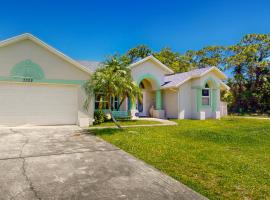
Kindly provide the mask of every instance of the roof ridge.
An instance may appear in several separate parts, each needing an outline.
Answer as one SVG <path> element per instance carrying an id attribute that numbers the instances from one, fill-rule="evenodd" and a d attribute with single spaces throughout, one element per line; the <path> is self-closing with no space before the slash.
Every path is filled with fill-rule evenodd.
<path id="1" fill-rule="evenodd" d="M 164 77 L 164 83 L 162 86 L 163 89 L 173 87 L 177 87 L 187 81 L 191 79 L 200 77 L 204 75 L 210 71 L 214 70 L 218 71 L 221 75 L 221 79 L 226 79 L 226 75 L 216 67 L 214 66 L 207 66 L 209 67 L 200 68 L 186 72 L 174 74 L 168 75 Z"/>
<path id="2" fill-rule="evenodd" d="M 207 66 L 209 67 L 198 68 L 188 71 L 184 72 L 180 72 L 166 75 L 164 76 L 171 76 L 175 75 L 188 73 L 191 72 L 198 70 L 207 69 L 209 69 L 216 66 Z"/>

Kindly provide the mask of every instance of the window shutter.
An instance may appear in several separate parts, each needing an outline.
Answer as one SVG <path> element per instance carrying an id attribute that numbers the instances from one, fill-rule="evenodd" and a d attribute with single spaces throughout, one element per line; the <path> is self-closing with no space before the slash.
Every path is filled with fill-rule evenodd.
<path id="1" fill-rule="evenodd" d="M 212 106 L 212 111 L 215 112 L 217 108 L 217 89 L 213 89 L 212 92 L 211 98 Z"/>
<path id="2" fill-rule="evenodd" d="M 201 108 L 202 100 L 202 89 L 198 88 L 197 89 L 196 94 L 197 92 L 196 97 L 197 95 L 196 102 L 197 112 L 200 112 Z"/>

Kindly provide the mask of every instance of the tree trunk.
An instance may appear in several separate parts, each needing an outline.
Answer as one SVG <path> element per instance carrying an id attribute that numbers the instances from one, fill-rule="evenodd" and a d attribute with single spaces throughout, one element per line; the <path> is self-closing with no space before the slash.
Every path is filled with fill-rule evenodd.
<path id="1" fill-rule="evenodd" d="M 118 128 L 121 129 L 122 129 L 122 128 L 118 122 L 117 122 L 112 113 L 111 109 L 109 109 L 109 112 L 113 121 Z"/>
<path id="2" fill-rule="evenodd" d="M 124 98 L 122 98 L 117 108 L 117 110 L 118 112 L 120 108 L 124 101 L 126 97 Z"/>
<path id="3" fill-rule="evenodd" d="M 109 109 L 108 107 L 109 111 L 109 115 L 110 114 L 112 119 L 116 126 L 120 129 L 121 129 L 123 128 L 119 125 L 121 124 L 118 124 L 118 123 L 114 117 L 112 113 L 111 106 L 111 95 L 108 100 L 108 105 Z"/>

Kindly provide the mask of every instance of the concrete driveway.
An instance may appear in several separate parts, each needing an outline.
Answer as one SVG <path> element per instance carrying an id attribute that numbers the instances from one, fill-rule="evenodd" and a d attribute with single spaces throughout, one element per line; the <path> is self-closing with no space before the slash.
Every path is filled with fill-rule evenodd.
<path id="1" fill-rule="evenodd" d="M 76 127 L 65 127 L 45 128 L 40 127 L 36 128 L 0 128 L 0 199 L 6 200 L 11 199 L 76 199 L 80 200 L 85 199 L 97 200 L 118 199 L 135 199 L 150 200 L 169 199 L 205 199 L 202 196 L 194 192 L 185 186 L 139 160 L 96 137 L 82 132 L 82 130 Z"/>

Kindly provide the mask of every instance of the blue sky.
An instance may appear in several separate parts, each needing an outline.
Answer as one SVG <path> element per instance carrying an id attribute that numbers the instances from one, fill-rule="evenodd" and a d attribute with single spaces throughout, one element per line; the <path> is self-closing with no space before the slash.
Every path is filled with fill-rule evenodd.
<path id="1" fill-rule="evenodd" d="M 159 1 L 135 0 L 137 1 L 119 0 L 101 0 L 85 1 L 81 0 L 71 1 L 57 0 L 38 1 L 34 0 L 30 1 L 18 1 L 10 0 L 1 3 L 0 22 L 0 40 L 26 32 L 31 33 L 68 55 L 74 59 L 85 60 L 94 60 L 101 61 L 108 55 L 116 53 L 123 53 L 127 50 L 139 44 L 145 44 L 157 51 L 164 47 L 170 47 L 174 50 L 182 53 L 190 49 L 198 49 L 208 45 L 228 45 L 236 43 L 244 34 L 251 33 L 270 33 L 270 1 L 262 0 L 253 1 L 245 0 L 234 1 L 228 0 L 212 1 L 208 0 L 202 1 L 189 0 L 183 1 L 169 0 Z"/>

